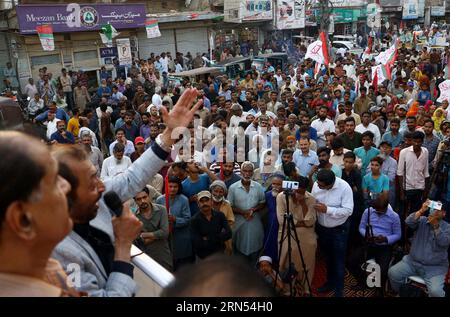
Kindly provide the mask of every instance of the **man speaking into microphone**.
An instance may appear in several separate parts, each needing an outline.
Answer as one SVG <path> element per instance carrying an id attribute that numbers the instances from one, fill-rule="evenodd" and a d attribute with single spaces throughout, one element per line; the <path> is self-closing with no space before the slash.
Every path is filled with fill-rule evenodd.
<path id="1" fill-rule="evenodd" d="M 102 183 L 97 176 L 96 170 L 85 153 L 77 147 L 56 147 L 53 152 L 53 156 L 59 163 L 59 172 L 71 185 L 71 190 L 68 194 L 69 212 L 74 224 L 74 229 L 54 250 L 53 255 L 63 266 L 67 270 L 75 264 L 79 265 L 80 271 L 80 278 L 75 288 L 80 291 L 85 291 L 91 296 L 115 296 L 126 297 L 133 296 L 136 291 L 136 285 L 133 279 L 133 268 L 130 257 L 130 251 L 132 243 L 138 236 L 141 230 L 142 224 L 129 210 L 127 206 L 123 209 L 122 215 L 118 217 L 113 217 L 105 203 L 101 193 L 112 191 L 118 194 L 119 198 L 123 202 L 133 198 L 164 165 L 176 137 L 172 137 L 172 132 L 177 128 L 186 127 L 191 121 L 195 112 L 201 104 L 201 100 L 192 107 L 197 96 L 197 89 L 187 89 L 169 114 L 165 107 L 161 108 L 163 119 L 166 124 L 166 130 L 157 138 L 155 143 L 146 151 L 123 173 L 109 179 Z"/>

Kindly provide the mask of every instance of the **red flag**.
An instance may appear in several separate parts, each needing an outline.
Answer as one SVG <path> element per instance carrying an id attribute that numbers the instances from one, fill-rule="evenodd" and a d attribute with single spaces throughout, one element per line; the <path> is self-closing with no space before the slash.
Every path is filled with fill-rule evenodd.
<path id="1" fill-rule="evenodd" d="M 198 17 L 200 15 L 196 13 L 193 13 L 189 15 L 190 20 L 191 19 L 194 19 Z"/>
<path id="2" fill-rule="evenodd" d="M 320 39 L 322 43 L 322 51 L 324 59 L 324 63 L 327 67 L 329 64 L 330 60 L 328 52 L 328 39 L 326 34 L 322 31 L 320 34 Z"/>
<path id="3" fill-rule="evenodd" d="M 169 196 L 169 177 L 168 172 L 165 177 L 165 204 L 167 212 L 169 216 L 171 215 L 170 211 Z M 169 221 L 169 232 L 170 234 L 173 230 L 173 222 L 171 221 Z"/>
<path id="4" fill-rule="evenodd" d="M 369 36 L 368 39 L 368 50 L 367 54 L 370 54 L 372 51 L 373 41 L 373 37 Z"/>
<path id="5" fill-rule="evenodd" d="M 222 161 L 220 164 L 220 177 L 223 182 L 225 180 L 224 176 L 223 163 Z"/>
<path id="6" fill-rule="evenodd" d="M 376 95 L 378 83 L 378 76 L 376 71 L 375 73 L 372 81 L 372 85 L 374 88 L 374 92 Z"/>

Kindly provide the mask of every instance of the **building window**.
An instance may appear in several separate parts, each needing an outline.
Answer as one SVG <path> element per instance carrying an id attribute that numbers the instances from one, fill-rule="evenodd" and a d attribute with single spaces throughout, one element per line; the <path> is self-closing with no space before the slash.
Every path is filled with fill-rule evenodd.
<path id="1" fill-rule="evenodd" d="M 34 67 L 43 65 L 56 64 L 61 64 L 60 54 L 53 54 L 53 55 L 33 56 L 31 58 L 31 66 Z"/>

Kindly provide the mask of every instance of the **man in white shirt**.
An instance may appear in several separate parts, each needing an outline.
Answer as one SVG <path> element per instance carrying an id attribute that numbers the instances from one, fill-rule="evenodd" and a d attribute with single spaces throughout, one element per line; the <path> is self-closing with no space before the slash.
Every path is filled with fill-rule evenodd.
<path id="1" fill-rule="evenodd" d="M 316 228 L 319 238 L 319 243 L 321 250 L 326 254 L 327 280 L 317 291 L 321 293 L 335 290 L 335 297 L 343 297 L 346 250 L 350 223 L 348 219 L 351 215 L 354 207 L 353 196 L 353 191 L 346 181 L 336 177 L 332 170 L 324 169 L 320 169 L 317 175 L 317 181 L 314 183 L 311 194 L 316 198 L 316 203 L 314 207 L 317 213 L 317 217 L 318 223 Z"/>
<path id="2" fill-rule="evenodd" d="M 160 95 L 161 91 L 161 87 L 155 87 L 155 93 L 152 97 L 152 104 L 158 107 L 158 111 L 162 105 L 162 99 Z"/>
<path id="3" fill-rule="evenodd" d="M 36 93 L 33 98 L 33 99 L 30 100 L 28 106 L 27 105 L 29 115 L 34 116 L 36 115 L 38 111 L 42 110 L 44 107 L 44 102 L 42 98 L 41 100 L 39 93 L 36 92 Z"/>
<path id="4" fill-rule="evenodd" d="M 317 132 L 317 146 L 320 147 L 326 146 L 326 135 L 325 137 L 326 132 L 335 132 L 335 125 L 333 121 L 327 118 L 328 109 L 329 108 L 325 106 L 321 106 L 318 113 L 318 119 L 314 120 L 311 124 L 311 128 L 312 126 Z"/>
<path id="5" fill-rule="evenodd" d="M 169 59 L 166 55 L 166 53 L 161 53 L 161 57 L 159 61 L 161 63 L 162 67 L 162 72 L 166 72 L 168 75 L 169 71 L 168 67 L 169 61 Z"/>
<path id="6" fill-rule="evenodd" d="M 128 156 L 124 156 L 125 146 L 120 143 L 116 143 L 113 148 L 113 155 L 105 159 L 102 166 L 100 178 L 104 181 L 119 174 L 124 173 L 132 164 L 131 160 Z"/>
<path id="7" fill-rule="evenodd" d="M 126 139 L 125 134 L 125 130 L 122 128 L 118 128 L 115 132 L 116 140 L 110 144 L 109 151 L 111 153 L 113 153 L 114 146 L 118 143 L 120 143 L 124 145 L 124 154 L 129 157 L 135 150 L 135 148 L 132 141 Z"/>
<path id="8" fill-rule="evenodd" d="M 261 116 L 266 116 L 270 117 L 271 120 L 273 120 L 277 118 L 276 114 L 275 114 L 272 112 L 267 110 L 267 106 L 263 99 L 259 99 L 257 103 L 259 108 L 259 112 L 255 115 L 255 118 L 257 118 Z"/>
<path id="9" fill-rule="evenodd" d="M 232 104 L 231 110 L 233 114 L 230 120 L 230 125 L 229 123 L 230 128 L 234 129 L 235 132 L 233 133 L 237 134 L 237 132 L 238 126 L 240 122 L 246 122 L 247 113 L 245 112 L 243 112 L 243 110 L 242 106 L 238 104 L 234 104 L 233 106 Z"/>
<path id="10" fill-rule="evenodd" d="M 355 131 L 361 133 L 361 134 L 367 131 L 371 131 L 374 135 L 374 141 L 375 147 L 378 147 L 381 141 L 381 134 L 379 129 L 378 126 L 370 122 L 371 120 L 371 116 L 369 112 L 364 112 L 361 117 L 361 124 L 357 125 L 355 129 Z"/>
<path id="11" fill-rule="evenodd" d="M 61 120 L 56 118 L 56 113 L 51 111 L 48 111 L 47 117 L 47 121 L 43 124 L 47 126 L 47 130 L 46 135 L 49 140 L 51 139 L 51 135 L 55 132 L 57 131 L 57 122 Z"/>
<path id="12" fill-rule="evenodd" d="M 409 202 L 409 210 L 405 210 L 407 216 L 412 212 L 419 210 L 423 202 L 424 198 L 428 196 L 426 189 L 429 177 L 429 171 L 428 150 L 422 146 L 425 136 L 423 132 L 419 131 L 412 132 L 413 145 L 402 150 L 400 152 L 397 170 L 397 174 L 400 186 L 400 200 L 402 201 Z"/>
<path id="13" fill-rule="evenodd" d="M 29 78 L 28 83 L 25 87 L 24 92 L 30 99 L 33 99 L 34 97 L 38 92 L 36 85 L 35 86 L 33 78 Z"/>

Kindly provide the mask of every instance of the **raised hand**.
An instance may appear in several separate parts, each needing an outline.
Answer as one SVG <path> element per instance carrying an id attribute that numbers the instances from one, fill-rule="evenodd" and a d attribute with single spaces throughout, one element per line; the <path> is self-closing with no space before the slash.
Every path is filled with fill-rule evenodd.
<path id="1" fill-rule="evenodd" d="M 197 97 L 197 89 L 192 88 L 190 89 L 186 89 L 172 109 L 169 113 L 165 107 L 161 107 L 161 111 L 163 120 L 166 125 L 166 129 L 163 133 L 161 137 L 164 143 L 169 146 L 173 144 L 175 140 L 171 136 L 172 132 L 177 128 L 187 127 L 192 120 L 195 113 L 203 102 L 203 100 L 199 100 L 194 106 L 192 106 Z"/>

